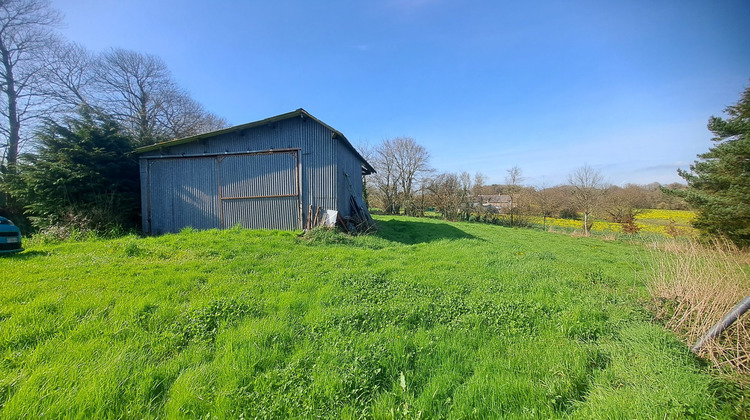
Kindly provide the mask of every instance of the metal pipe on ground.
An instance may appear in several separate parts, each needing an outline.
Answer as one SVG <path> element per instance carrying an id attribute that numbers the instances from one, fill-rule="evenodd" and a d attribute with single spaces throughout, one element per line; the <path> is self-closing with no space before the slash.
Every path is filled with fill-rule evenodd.
<path id="1" fill-rule="evenodd" d="M 722 332 L 730 326 L 746 312 L 750 307 L 750 296 L 747 296 L 716 324 L 702 337 L 698 341 L 691 349 L 694 353 L 698 353 L 707 342 L 720 336 Z"/>

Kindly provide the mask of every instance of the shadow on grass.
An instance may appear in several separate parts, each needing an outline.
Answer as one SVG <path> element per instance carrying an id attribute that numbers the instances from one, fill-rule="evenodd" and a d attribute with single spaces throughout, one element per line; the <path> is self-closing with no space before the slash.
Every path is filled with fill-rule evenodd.
<path id="1" fill-rule="evenodd" d="M 410 245 L 414 244 L 431 242 L 440 240 L 475 239 L 477 238 L 447 223 L 434 223 L 414 221 L 388 220 L 378 220 L 378 236 L 388 240 Z"/>
<path id="2" fill-rule="evenodd" d="M 41 251 L 33 250 L 35 251 L 23 251 L 14 253 L 0 254 L 0 258 L 16 259 L 21 260 L 25 260 L 41 256 L 45 256 L 49 255 L 49 252 Z"/>

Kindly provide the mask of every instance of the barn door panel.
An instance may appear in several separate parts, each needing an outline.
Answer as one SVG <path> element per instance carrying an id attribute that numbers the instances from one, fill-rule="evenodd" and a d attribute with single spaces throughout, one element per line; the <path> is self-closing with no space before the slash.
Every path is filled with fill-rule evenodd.
<path id="1" fill-rule="evenodd" d="M 222 208 L 224 215 L 224 227 L 230 227 L 240 225 L 247 228 L 262 229 L 272 229 L 289 230 L 298 229 L 297 200 L 293 197 L 279 197 L 273 198 L 235 199 L 222 201 Z"/>
<path id="2" fill-rule="evenodd" d="M 220 195 L 222 219 L 222 227 L 231 227 L 238 224 L 247 228 L 286 229 L 296 229 L 300 227 L 301 214 L 298 151 L 285 151 L 242 155 L 232 155 L 217 158 L 219 173 Z"/>
<path id="3" fill-rule="evenodd" d="M 216 171 L 216 160 L 212 158 L 186 158 L 184 159 L 173 159 L 151 160 L 150 165 L 150 178 L 156 182 L 150 182 L 149 207 L 151 226 L 151 232 L 158 234 L 169 232 L 177 232 L 183 228 L 190 227 L 202 229 L 220 228 L 218 205 L 218 181 Z"/>
<path id="4" fill-rule="evenodd" d="M 171 187 L 173 180 L 173 172 L 168 161 L 164 160 L 151 160 L 149 163 L 149 175 L 147 187 L 149 190 L 147 195 L 148 199 L 147 207 L 149 228 L 149 232 L 153 234 L 161 234 L 175 231 L 174 222 L 173 196 Z"/>

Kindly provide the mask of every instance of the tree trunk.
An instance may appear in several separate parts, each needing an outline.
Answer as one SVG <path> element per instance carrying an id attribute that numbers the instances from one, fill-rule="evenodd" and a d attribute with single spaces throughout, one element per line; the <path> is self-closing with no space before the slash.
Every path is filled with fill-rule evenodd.
<path id="1" fill-rule="evenodd" d="M 20 124 L 18 116 L 17 103 L 17 95 L 13 71 L 13 67 L 10 61 L 9 53 L 4 45 L 0 45 L 0 54 L 5 72 L 5 80 L 1 81 L 5 83 L 5 89 L 8 100 L 8 124 L 9 129 L 8 146 L 8 150 L 6 158 L 6 163 L 10 166 L 16 163 L 18 157 L 20 138 Z"/>
<path id="2" fill-rule="evenodd" d="M 589 214 L 586 212 L 584 212 L 584 234 L 585 236 L 589 236 L 588 223 L 588 218 Z"/>
<path id="3" fill-rule="evenodd" d="M 9 121 L 8 153 L 6 157 L 6 161 L 9 167 L 11 167 L 17 162 L 19 150 L 20 138 L 20 124 L 18 120 L 17 109 L 17 101 L 15 92 L 11 92 L 10 88 L 11 84 L 9 83 L 8 99 Z"/>

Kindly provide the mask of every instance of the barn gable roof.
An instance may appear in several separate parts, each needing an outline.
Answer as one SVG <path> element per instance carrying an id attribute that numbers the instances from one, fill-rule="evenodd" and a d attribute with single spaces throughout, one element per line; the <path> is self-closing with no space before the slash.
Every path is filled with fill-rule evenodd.
<path id="1" fill-rule="evenodd" d="M 333 132 L 333 139 L 338 140 L 361 160 L 364 175 L 374 173 L 375 169 L 367 162 L 342 133 L 313 116 L 302 108 L 300 108 L 294 111 L 257 121 L 231 127 L 215 131 L 204 133 L 193 136 L 161 142 L 136 149 L 135 153 L 143 153 L 183 144 L 191 143 L 203 139 L 256 127 L 267 125 L 276 122 L 293 118 L 310 118 Z"/>

